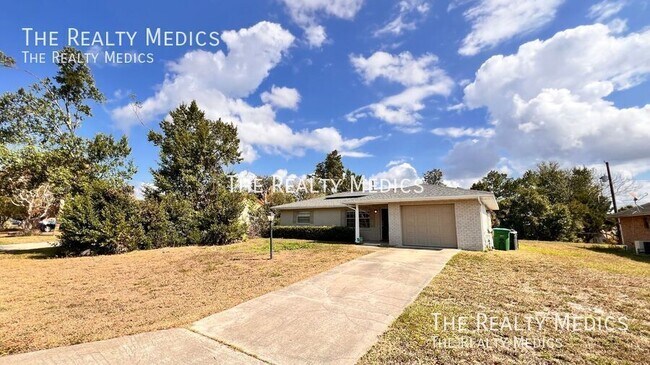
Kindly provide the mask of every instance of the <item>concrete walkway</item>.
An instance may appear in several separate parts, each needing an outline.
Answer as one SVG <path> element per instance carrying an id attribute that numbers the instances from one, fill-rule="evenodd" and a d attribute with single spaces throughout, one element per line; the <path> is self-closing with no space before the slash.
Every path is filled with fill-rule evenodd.
<path id="1" fill-rule="evenodd" d="M 0 245 L 0 252 L 28 251 L 49 248 L 53 247 L 58 246 L 58 242 L 56 245 L 52 242 L 40 242 L 36 243 L 22 243 L 10 244 Z"/>
<path id="2" fill-rule="evenodd" d="M 33 364 L 120 364 L 135 363 L 254 364 L 260 361 L 276 364 L 353 364 L 368 351 L 378 338 L 415 298 L 434 276 L 438 274 L 457 250 L 426 250 L 386 248 L 348 262 L 308 279 L 254 299 L 194 323 L 191 328 L 195 333 L 180 329 L 153 332 L 109 340 L 0 358 L 0 364 L 20 363 Z"/>
<path id="3" fill-rule="evenodd" d="M 379 251 L 343 264 L 333 269 L 298 283 L 254 299 L 194 323 L 192 330 L 244 351 L 270 363 L 281 364 L 353 364 L 368 351 L 378 338 L 416 297 L 435 275 L 439 273 L 447 262 L 457 251 L 452 249 L 439 251 L 389 248 Z"/>
<path id="4" fill-rule="evenodd" d="M 107 340 L 76 345 L 4 357 L 0 357 L 0 364 L 53 365 L 120 364 L 120 365 L 141 364 L 230 364 L 238 365 L 243 364 L 263 364 L 262 362 L 210 339 L 185 329 L 171 329 L 128 336 Z"/>

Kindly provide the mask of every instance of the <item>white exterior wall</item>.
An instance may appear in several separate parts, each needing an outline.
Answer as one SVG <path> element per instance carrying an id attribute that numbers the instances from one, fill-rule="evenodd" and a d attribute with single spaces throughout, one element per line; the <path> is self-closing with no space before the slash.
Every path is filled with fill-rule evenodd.
<path id="1" fill-rule="evenodd" d="M 483 216 L 481 213 L 482 205 L 478 200 L 471 200 L 455 201 L 455 207 L 456 227 L 458 246 L 459 249 L 476 251 L 481 251 L 486 248 L 483 223 Z"/>
<path id="2" fill-rule="evenodd" d="M 493 239 L 492 222 L 492 218 L 490 212 L 486 208 L 484 204 L 481 204 L 481 226 L 483 238 L 483 245 L 484 249 L 493 249 Z"/>
<path id="3" fill-rule="evenodd" d="M 396 246 L 402 246 L 402 238 L 401 215 L 401 209 L 400 204 L 396 203 L 389 203 L 388 206 L 389 233 L 389 244 Z"/>

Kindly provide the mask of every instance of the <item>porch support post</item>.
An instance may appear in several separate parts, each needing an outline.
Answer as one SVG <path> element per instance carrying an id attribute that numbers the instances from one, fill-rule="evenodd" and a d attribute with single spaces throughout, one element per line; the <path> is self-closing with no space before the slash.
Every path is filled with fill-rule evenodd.
<path id="1" fill-rule="evenodd" d="M 359 214 L 359 208 L 358 204 L 355 204 L 355 242 L 357 242 L 360 237 L 360 233 Z"/>

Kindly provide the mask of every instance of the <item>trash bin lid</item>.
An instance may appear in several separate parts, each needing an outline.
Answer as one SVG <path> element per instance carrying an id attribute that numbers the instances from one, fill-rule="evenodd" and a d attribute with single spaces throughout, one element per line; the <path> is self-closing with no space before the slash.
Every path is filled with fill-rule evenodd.
<path id="1" fill-rule="evenodd" d="M 511 230 L 507 228 L 495 228 L 492 230 L 497 231 L 506 232 L 510 232 Z"/>

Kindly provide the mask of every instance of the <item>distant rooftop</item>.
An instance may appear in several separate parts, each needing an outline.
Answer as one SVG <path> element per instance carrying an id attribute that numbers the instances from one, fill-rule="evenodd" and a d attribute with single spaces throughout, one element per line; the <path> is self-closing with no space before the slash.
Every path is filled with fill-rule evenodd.
<path id="1" fill-rule="evenodd" d="M 640 216 L 646 216 L 650 215 L 650 202 L 642 205 L 622 210 L 617 213 L 608 215 L 608 217 L 615 218 L 631 217 Z"/>

